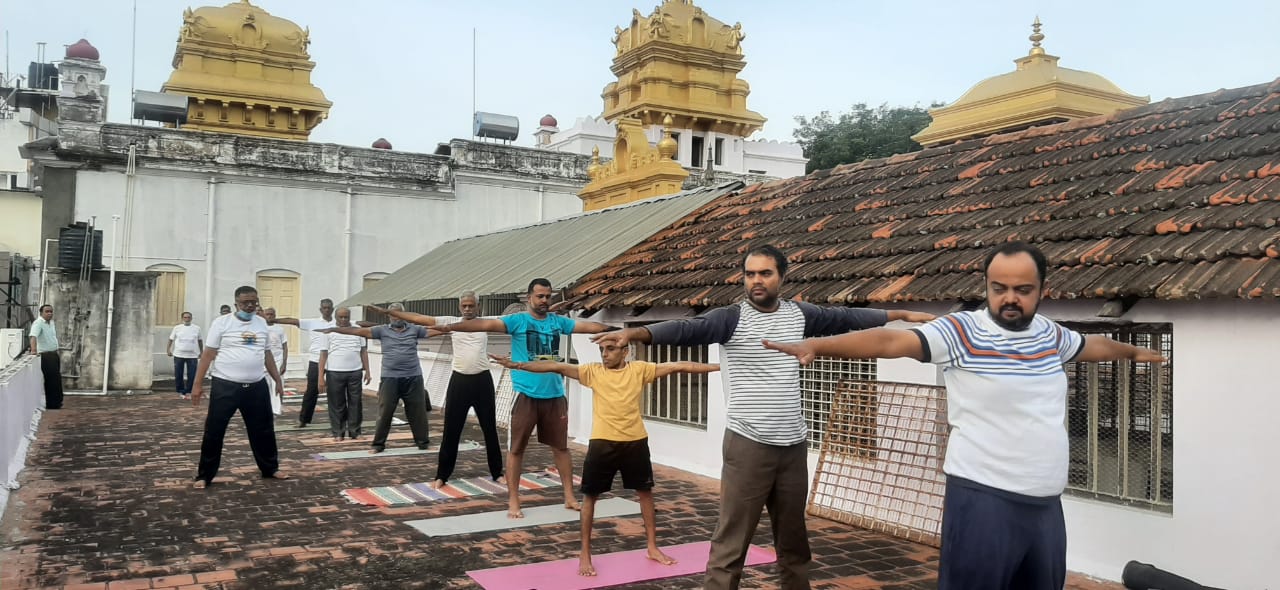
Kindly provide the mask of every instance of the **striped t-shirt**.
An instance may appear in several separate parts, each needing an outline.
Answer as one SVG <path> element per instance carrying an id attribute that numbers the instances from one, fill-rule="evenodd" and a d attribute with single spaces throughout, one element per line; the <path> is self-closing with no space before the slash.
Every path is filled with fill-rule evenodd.
<path id="1" fill-rule="evenodd" d="M 831 335 L 885 325 L 888 315 L 880 309 L 821 307 L 782 299 L 774 312 L 762 312 L 746 301 L 733 306 L 717 308 L 689 320 L 678 320 L 647 326 L 654 344 L 674 344 L 689 345 L 718 343 L 724 346 L 723 370 L 727 380 L 727 429 L 757 442 L 778 446 L 787 446 L 803 443 L 807 435 L 802 410 L 798 361 L 790 355 L 764 348 L 760 341 L 797 342 L 807 337 Z"/>
<path id="2" fill-rule="evenodd" d="M 945 473 L 1013 493 L 1039 497 L 1060 495 L 1067 484 L 1069 444 L 1065 426 L 1067 379 L 1062 363 L 1071 361 L 1083 350 L 1083 336 L 1038 314 L 1024 331 L 1010 331 L 997 324 L 986 310 L 953 313 L 914 329 L 922 340 L 925 361 L 942 366 L 948 395 L 947 408 L 951 431 L 944 464 Z"/>

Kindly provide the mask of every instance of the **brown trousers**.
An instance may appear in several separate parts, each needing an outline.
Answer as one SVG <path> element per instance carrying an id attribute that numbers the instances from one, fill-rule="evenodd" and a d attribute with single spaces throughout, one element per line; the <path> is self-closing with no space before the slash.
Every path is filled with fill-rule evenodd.
<path id="1" fill-rule="evenodd" d="M 746 555 L 760 518 L 762 508 L 767 508 L 772 528 L 782 590 L 809 590 L 808 568 L 811 558 L 805 515 L 808 487 L 807 446 L 804 442 L 784 447 L 763 444 L 726 430 L 723 442 L 723 463 L 721 479 L 721 507 L 718 524 L 713 537 L 704 587 L 708 590 L 736 590 L 739 586 Z"/>

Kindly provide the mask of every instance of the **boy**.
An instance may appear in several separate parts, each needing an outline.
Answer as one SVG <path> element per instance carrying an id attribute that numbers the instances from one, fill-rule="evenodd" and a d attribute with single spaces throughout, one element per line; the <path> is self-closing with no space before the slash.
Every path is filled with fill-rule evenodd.
<path id="1" fill-rule="evenodd" d="M 610 490 L 615 476 L 620 470 L 624 488 L 635 490 L 638 496 L 647 537 L 648 558 L 664 565 L 674 564 L 675 560 L 663 553 L 656 544 L 655 510 L 652 493 L 653 477 L 646 432 L 641 415 L 641 398 L 646 384 L 673 373 L 711 373 L 719 370 L 719 365 L 690 362 L 653 363 L 641 361 L 627 361 L 629 347 L 603 343 L 600 347 L 603 362 L 577 365 L 546 360 L 516 363 L 509 359 L 490 355 L 493 360 L 507 368 L 535 373 L 557 373 L 577 380 L 594 391 L 592 433 L 583 467 L 581 491 L 584 496 L 581 520 L 582 546 L 578 573 L 582 576 L 596 576 L 591 559 L 590 541 L 594 506 L 599 495 Z"/>

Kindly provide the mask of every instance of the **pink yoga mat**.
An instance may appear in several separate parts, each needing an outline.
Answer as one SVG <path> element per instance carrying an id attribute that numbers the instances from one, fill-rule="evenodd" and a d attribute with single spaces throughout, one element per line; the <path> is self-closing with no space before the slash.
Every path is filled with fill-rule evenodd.
<path id="1" fill-rule="evenodd" d="M 578 558 L 466 572 L 486 590 L 584 590 L 701 573 L 705 572 L 710 549 L 710 542 L 699 542 L 680 545 L 661 547 L 664 553 L 677 560 L 676 564 L 665 566 L 647 559 L 645 549 L 615 553 L 594 555 L 592 561 L 598 575 L 592 577 L 578 576 Z M 776 558 L 771 550 L 752 545 L 748 550 L 746 565 L 751 566 L 774 562 Z"/>

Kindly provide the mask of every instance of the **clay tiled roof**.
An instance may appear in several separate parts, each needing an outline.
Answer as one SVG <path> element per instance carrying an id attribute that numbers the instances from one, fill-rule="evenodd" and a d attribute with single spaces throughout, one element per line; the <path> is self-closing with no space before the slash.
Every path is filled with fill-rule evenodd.
<path id="1" fill-rule="evenodd" d="M 811 301 L 838 303 L 982 299 L 981 260 L 991 245 L 1016 238 L 1038 244 L 1051 263 L 1047 296 L 1060 299 L 1132 297 L 1166 299 L 1280 298 L 1280 82 L 1164 101 L 1114 114 L 983 138 L 813 173 L 807 176 L 748 187 L 705 205 L 581 278 L 573 292 L 582 307 L 725 304 L 740 298 L 740 255 L 755 243 L 770 242 L 787 251 L 793 263 L 783 295 Z"/>

